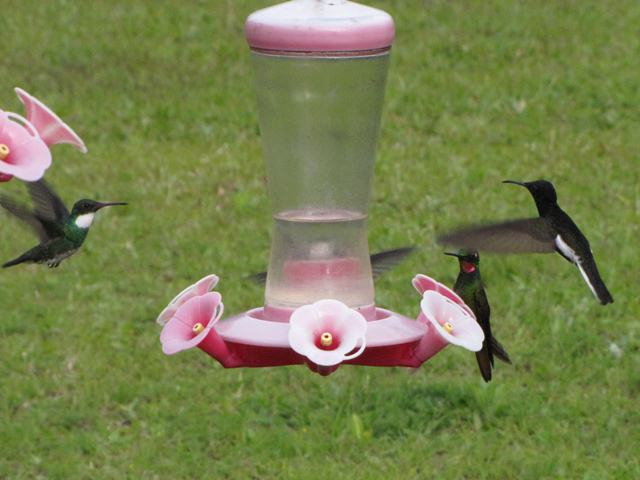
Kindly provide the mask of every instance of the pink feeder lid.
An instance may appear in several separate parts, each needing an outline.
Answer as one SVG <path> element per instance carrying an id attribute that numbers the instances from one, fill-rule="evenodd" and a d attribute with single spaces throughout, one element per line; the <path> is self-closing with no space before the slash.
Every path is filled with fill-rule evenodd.
<path id="1" fill-rule="evenodd" d="M 252 49 L 288 52 L 349 52 L 388 49 L 393 42 L 395 31 L 393 19 L 389 14 L 381 10 L 344 0 L 294 0 L 256 11 L 249 16 L 246 22 L 245 31 L 248 43 Z"/>

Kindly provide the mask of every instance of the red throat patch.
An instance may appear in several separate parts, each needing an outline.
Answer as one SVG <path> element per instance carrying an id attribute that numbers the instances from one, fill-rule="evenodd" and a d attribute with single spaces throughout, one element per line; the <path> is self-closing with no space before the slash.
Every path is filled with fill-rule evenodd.
<path id="1" fill-rule="evenodd" d="M 462 270 L 466 273 L 472 273 L 476 271 L 476 267 L 473 263 L 469 262 L 463 261 L 461 265 L 462 266 Z"/>

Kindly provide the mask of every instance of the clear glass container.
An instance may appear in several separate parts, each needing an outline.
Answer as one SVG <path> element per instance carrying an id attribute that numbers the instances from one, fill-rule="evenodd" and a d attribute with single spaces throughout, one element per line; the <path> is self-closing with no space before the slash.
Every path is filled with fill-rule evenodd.
<path id="1" fill-rule="evenodd" d="M 272 244 L 265 295 L 267 306 L 293 308 L 322 299 L 331 298 L 339 300 L 354 308 L 374 305 L 374 292 L 367 238 L 367 213 L 389 56 L 388 51 L 367 55 L 332 56 L 314 55 L 295 55 L 252 52 L 255 73 L 260 122 L 273 220 Z"/>

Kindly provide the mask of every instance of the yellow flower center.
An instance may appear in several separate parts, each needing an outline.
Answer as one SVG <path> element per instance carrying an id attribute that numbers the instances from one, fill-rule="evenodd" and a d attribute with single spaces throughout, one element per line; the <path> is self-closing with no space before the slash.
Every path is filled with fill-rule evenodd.
<path id="1" fill-rule="evenodd" d="M 197 334 L 203 331 L 204 327 L 204 326 L 202 323 L 198 322 L 192 327 L 192 331 Z"/>
<path id="2" fill-rule="evenodd" d="M 0 160 L 5 160 L 8 156 L 10 152 L 10 150 L 8 146 L 4 144 L 0 144 Z"/>
<path id="3" fill-rule="evenodd" d="M 333 338 L 331 333 L 329 332 L 325 332 L 321 334 L 320 338 L 320 342 L 322 346 L 327 347 L 331 346 L 333 342 Z"/>
<path id="4" fill-rule="evenodd" d="M 449 333 L 450 333 L 454 330 L 454 326 L 450 322 L 446 322 L 443 324 L 443 328 Z"/>

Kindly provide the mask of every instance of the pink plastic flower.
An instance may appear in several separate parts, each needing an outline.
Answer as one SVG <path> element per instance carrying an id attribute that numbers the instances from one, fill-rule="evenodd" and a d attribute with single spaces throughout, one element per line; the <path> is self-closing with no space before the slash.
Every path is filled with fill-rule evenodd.
<path id="1" fill-rule="evenodd" d="M 421 296 L 427 291 L 435 291 L 446 297 L 463 308 L 475 318 L 475 314 L 473 312 L 455 292 L 439 282 L 423 274 L 418 274 L 412 279 L 412 284 Z"/>
<path id="2" fill-rule="evenodd" d="M 340 301 L 328 299 L 319 301 L 313 304 L 302 306 L 295 310 L 291 316 L 288 337 L 289 343 L 292 349 L 299 354 L 304 356 L 317 365 L 324 367 L 337 365 L 343 361 L 355 358 L 363 352 L 366 345 L 365 338 L 367 323 L 363 316 Z M 349 354 L 357 345 L 360 341 L 360 347 L 356 352 Z"/>
<path id="3" fill-rule="evenodd" d="M 157 319 L 157 323 L 164 326 L 174 315 L 180 306 L 190 299 L 196 296 L 201 296 L 209 292 L 217 285 L 219 279 L 215 274 L 211 274 L 206 276 L 194 284 L 188 287 L 178 294 L 160 314 Z"/>
<path id="4" fill-rule="evenodd" d="M 477 322 L 473 312 L 455 292 L 439 282 L 427 276 L 419 274 L 414 277 L 412 284 L 422 296 L 421 311 L 418 320 L 433 326 L 440 336 L 449 343 L 461 346 L 472 351 L 477 351 L 481 350 L 484 334 Z"/>
<path id="5" fill-rule="evenodd" d="M 192 297 L 180 305 L 170 319 L 163 328 L 160 337 L 164 354 L 170 355 L 199 345 L 207 336 L 222 314 L 224 308 L 221 299 L 221 295 L 217 292 L 209 292 L 202 295 Z"/>
<path id="6" fill-rule="evenodd" d="M 19 115 L 11 112 L 0 111 L 0 181 L 8 181 L 14 176 L 26 181 L 37 181 L 43 176 L 45 171 L 51 164 L 51 154 L 48 147 L 40 137 L 34 126 L 30 122 Z"/>
<path id="7" fill-rule="evenodd" d="M 37 181 L 43 176 L 45 171 L 51 164 L 51 155 L 49 146 L 59 143 L 69 143 L 85 154 L 87 149 L 80 137 L 50 109 L 37 99 L 20 88 L 15 88 L 16 93 L 26 109 L 26 119 L 16 113 L 0 111 L 0 182 L 8 181 L 14 176 L 26 181 Z"/>
<path id="8" fill-rule="evenodd" d="M 70 144 L 83 153 L 87 153 L 87 149 L 81 138 L 63 121 L 58 116 L 39 100 L 20 88 L 15 88 L 16 93 L 25 107 L 27 120 L 34 126 L 40 137 L 48 146 L 60 143 L 66 143 Z"/>

